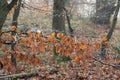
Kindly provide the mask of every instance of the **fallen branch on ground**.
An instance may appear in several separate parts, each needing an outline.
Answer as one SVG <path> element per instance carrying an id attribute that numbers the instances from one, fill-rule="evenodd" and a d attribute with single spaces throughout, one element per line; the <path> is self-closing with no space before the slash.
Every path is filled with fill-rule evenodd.
<path id="1" fill-rule="evenodd" d="M 12 78 L 13 79 L 21 79 L 34 77 L 39 75 L 38 74 L 37 72 L 33 72 L 31 73 L 22 73 L 18 74 L 8 75 L 0 77 L 0 79 Z"/>
<path id="2" fill-rule="evenodd" d="M 120 63 L 116 64 L 109 64 L 97 59 L 94 57 L 93 58 L 94 60 L 104 65 L 107 65 L 112 67 L 116 69 L 120 69 Z"/>

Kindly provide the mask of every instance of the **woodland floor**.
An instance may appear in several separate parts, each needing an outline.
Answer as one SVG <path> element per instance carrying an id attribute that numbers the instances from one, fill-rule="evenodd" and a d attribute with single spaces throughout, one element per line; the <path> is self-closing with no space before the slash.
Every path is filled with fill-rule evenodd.
<path id="1" fill-rule="evenodd" d="M 118 39 L 119 33 L 118 29 L 120 28 L 116 28 L 112 38 L 110 42 L 110 44 L 107 49 L 106 58 L 101 58 L 96 52 L 95 57 L 96 58 L 89 61 L 86 61 L 86 63 L 80 63 L 82 62 L 76 63 L 74 60 L 66 62 L 57 62 L 56 59 L 53 58 L 53 54 L 50 52 L 43 54 L 45 53 L 42 53 L 39 55 L 41 60 L 41 65 L 34 68 L 33 66 L 27 65 L 25 67 L 25 63 L 18 63 L 19 67 L 22 67 L 20 71 L 17 72 L 20 73 L 30 73 L 35 71 L 36 69 L 39 74 L 38 75 L 38 76 L 26 79 L 29 80 L 120 80 L 120 65 L 117 64 L 120 64 L 120 58 L 113 54 L 114 52 L 113 46 L 115 46 L 119 40 Z M 84 35 L 85 37 L 88 33 L 89 34 L 88 37 L 95 36 L 97 36 L 98 37 L 93 37 L 98 39 L 100 37 L 100 35 L 106 34 L 106 33 L 108 30 L 108 28 L 106 28 L 93 27 L 89 29 L 85 29 L 84 27 L 81 31 L 76 29 L 75 32 L 77 37 L 83 36 L 83 35 L 80 34 L 86 34 Z M 0 70 L 0 75 L 3 75 L 4 71 L 5 70 Z M 80 66 L 84 64 L 87 66 Z M 94 32 L 92 29 L 94 28 Z M 117 41 L 116 39 L 116 35 L 117 37 Z M 4 80 L 8 80 L 10 79 L 6 79 Z M 115 41 L 114 41 L 115 38 L 116 41 Z M 22 78 L 21 80 L 23 80 Z M 115 66 L 116 65 L 118 66 Z M 99 37 L 98 36 L 99 35 Z"/>

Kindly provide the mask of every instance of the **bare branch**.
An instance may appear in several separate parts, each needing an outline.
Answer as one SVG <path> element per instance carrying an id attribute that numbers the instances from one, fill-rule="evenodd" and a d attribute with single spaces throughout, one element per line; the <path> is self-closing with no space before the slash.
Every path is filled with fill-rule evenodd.
<path id="1" fill-rule="evenodd" d="M 18 79 L 30 78 L 36 76 L 38 76 L 38 73 L 34 72 L 30 73 L 24 73 L 18 74 L 8 75 L 1 77 L 0 76 L 0 80 L 3 79 L 9 78 Z"/>

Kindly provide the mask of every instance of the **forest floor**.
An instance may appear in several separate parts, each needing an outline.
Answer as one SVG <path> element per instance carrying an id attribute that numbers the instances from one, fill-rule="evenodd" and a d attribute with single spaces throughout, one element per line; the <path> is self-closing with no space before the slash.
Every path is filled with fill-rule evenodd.
<path id="1" fill-rule="evenodd" d="M 26 73 L 28 74 L 34 72 L 38 72 L 38 75 L 33 77 L 28 76 L 30 77 L 26 80 L 120 80 L 120 36 L 119 38 L 120 34 L 119 28 L 120 29 L 119 25 L 117 25 L 117 26 L 107 48 L 106 56 L 105 58 L 101 58 L 99 55 L 99 52 L 94 55 L 92 60 L 86 61 L 86 63 L 82 63 L 80 62 L 76 63 L 74 60 L 63 62 L 65 61 L 60 62 L 56 62 L 58 61 L 54 58 L 53 52 L 41 53 L 40 54 L 36 56 L 39 56 L 40 58 L 40 62 L 41 62 L 40 66 L 38 66 L 34 67 L 30 65 L 26 65 L 25 63 L 18 63 L 18 66 L 22 69 L 16 73 L 19 74 L 23 73 L 22 74 Z M 72 22 L 73 26 L 74 24 L 76 25 L 72 27 L 74 28 L 74 37 L 75 35 L 78 39 L 82 37 L 86 37 L 91 40 L 94 39 L 100 39 L 102 35 L 107 35 L 108 31 L 109 31 L 109 27 L 91 24 L 92 23 L 85 24 L 87 23 L 83 24 L 80 25 L 78 21 L 77 24 L 74 22 Z M 49 34 L 50 33 L 49 30 L 51 31 L 51 27 L 47 28 L 48 27 L 43 27 L 42 30 L 45 35 Z M 5 74 L 4 73 L 4 69 L 0 70 L 0 77 L 2 77 L 1 75 Z M 14 74 L 10 74 L 14 76 L 16 75 Z M 85 64 L 85 66 L 81 65 L 84 64 Z M 5 80 L 9 80 L 8 78 Z M 21 80 L 23 80 L 22 78 Z M 67 30 L 68 32 L 68 29 Z"/>

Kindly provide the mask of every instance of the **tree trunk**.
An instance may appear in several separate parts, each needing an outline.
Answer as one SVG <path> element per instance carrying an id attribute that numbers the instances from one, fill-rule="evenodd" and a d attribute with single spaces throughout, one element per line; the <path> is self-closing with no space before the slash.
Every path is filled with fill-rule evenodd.
<path id="1" fill-rule="evenodd" d="M 66 16 L 69 29 L 70 35 L 71 37 L 75 37 L 73 35 L 73 30 L 71 26 L 70 18 L 68 14 L 68 12 L 66 8 L 64 8 L 65 13 L 66 11 Z"/>
<path id="2" fill-rule="evenodd" d="M 9 11 L 8 4 L 6 0 L 0 0 L 0 31 L 2 27 L 7 15 Z"/>
<path id="3" fill-rule="evenodd" d="M 111 16 L 113 13 L 115 9 L 115 2 L 117 1 L 113 0 L 96 0 L 96 12 L 94 18 L 93 17 L 93 22 L 97 24 L 110 24 L 110 20 Z"/>
<path id="4" fill-rule="evenodd" d="M 17 1 L 18 0 L 12 0 L 9 5 L 7 2 L 7 0 L 0 0 L 0 30 L 1 30 L 4 23 L 6 19 L 8 12 L 10 11 Z"/>
<path id="5" fill-rule="evenodd" d="M 17 27 L 18 22 L 18 18 L 20 11 L 21 4 L 22 0 L 19 0 L 17 5 L 17 2 L 16 4 L 17 6 L 14 11 L 12 23 L 12 26 L 16 26 Z"/>
<path id="6" fill-rule="evenodd" d="M 22 0 L 18 0 L 18 5 L 16 1 L 16 4 L 17 6 L 14 10 L 13 18 L 12 22 L 12 26 L 16 26 L 17 28 L 18 21 L 17 23 L 18 19 L 18 18 L 20 10 Z M 17 63 L 16 62 L 16 57 L 15 59 L 14 54 L 11 54 L 11 60 L 14 66 L 16 67 Z M 15 43 L 11 43 L 11 50 L 14 51 Z M 13 36 L 17 35 L 16 34 L 16 32 L 14 31 L 10 34 Z"/>
<path id="7" fill-rule="evenodd" d="M 53 13 L 53 20 L 52 27 L 53 31 L 54 31 L 57 32 L 55 31 L 60 32 L 65 32 L 65 14 L 64 10 L 65 4 L 65 0 L 54 0 Z"/>
<path id="8" fill-rule="evenodd" d="M 117 17 L 119 12 L 120 4 L 120 0 L 118 0 L 117 6 L 116 7 L 114 16 L 113 20 L 112 25 L 107 35 L 107 41 L 109 41 L 110 40 L 116 25 L 117 21 Z M 99 54 L 103 57 L 105 57 L 106 49 L 106 47 L 103 43 L 101 49 L 101 54 Z"/>

